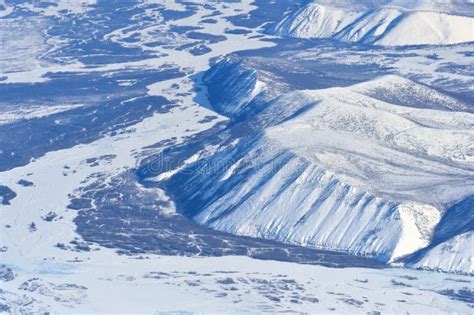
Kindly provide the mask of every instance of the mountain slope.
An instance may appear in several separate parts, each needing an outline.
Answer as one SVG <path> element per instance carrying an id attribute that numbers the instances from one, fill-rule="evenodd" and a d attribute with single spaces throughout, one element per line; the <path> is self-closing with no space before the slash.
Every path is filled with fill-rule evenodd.
<path id="1" fill-rule="evenodd" d="M 453 238 L 446 241 L 431 248 L 427 251 L 424 254 L 419 260 L 413 263 L 409 263 L 406 265 L 416 268 L 440 270 L 449 272 L 453 272 L 473 274 L 474 272 L 474 259 L 472 255 L 472 251 L 474 244 L 474 233 L 471 229 L 471 231 L 455 236 Z"/>
<path id="2" fill-rule="evenodd" d="M 447 209 L 457 202 L 474 193 L 474 158 L 472 153 L 474 114 L 462 111 L 463 104 L 443 94 L 411 81 L 394 76 L 386 76 L 375 80 L 345 88 L 297 91 L 285 94 L 267 104 L 267 108 L 236 127 L 237 130 L 262 129 L 260 136 L 239 138 L 220 146 L 218 150 L 205 158 L 206 165 L 226 165 L 202 172 L 195 166 L 170 180 L 169 187 L 179 187 L 178 199 L 186 200 L 187 206 L 192 208 L 188 215 L 201 224 L 226 232 L 276 240 L 283 242 L 317 248 L 321 247 L 375 257 L 383 261 L 393 261 L 427 247 Z M 405 102 L 407 87 L 418 103 Z M 250 95 L 239 89 L 238 95 Z M 391 93 L 382 93 L 389 86 Z"/>
<path id="3" fill-rule="evenodd" d="M 407 106 L 417 108 L 425 108 L 454 111 L 471 111 L 471 106 L 454 98 L 438 92 L 429 87 L 399 76 L 387 75 L 374 80 L 361 83 L 351 86 L 350 90 L 388 103 L 403 106 Z"/>
<path id="4" fill-rule="evenodd" d="M 268 31 L 276 35 L 303 38 L 333 38 L 338 40 L 371 44 L 393 46 L 426 44 L 433 45 L 453 44 L 474 41 L 474 17 L 468 16 L 470 11 L 464 12 L 467 16 L 452 13 L 447 10 L 439 12 L 435 6 L 428 6 L 426 1 L 417 2 L 393 1 L 382 6 L 364 7 L 356 6 L 351 3 L 343 5 L 327 4 L 320 4 L 319 0 L 308 4 L 287 16 Z"/>
<path id="5" fill-rule="evenodd" d="M 403 259 L 406 265 L 418 268 L 431 269 L 438 269 L 446 271 L 455 272 L 474 273 L 474 258 L 472 254 L 472 249 L 474 245 L 474 214 L 473 210 L 474 202 L 474 196 L 470 196 L 449 208 L 436 228 L 434 232 L 430 246 Z"/>

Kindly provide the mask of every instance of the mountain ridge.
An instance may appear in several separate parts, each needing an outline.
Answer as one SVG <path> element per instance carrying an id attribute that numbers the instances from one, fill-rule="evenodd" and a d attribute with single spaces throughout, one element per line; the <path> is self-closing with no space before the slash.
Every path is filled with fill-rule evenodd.
<path id="1" fill-rule="evenodd" d="M 177 197 L 194 207 L 188 216 L 200 224 L 219 230 L 235 234 L 275 240 L 286 243 L 316 248 L 323 248 L 376 258 L 385 262 L 395 262 L 430 246 L 436 230 L 451 206 L 472 194 L 472 175 L 474 170 L 468 144 L 472 136 L 473 116 L 462 102 L 410 80 L 392 75 L 378 77 L 370 81 L 345 87 L 287 92 L 275 96 L 274 84 L 258 72 L 236 71 L 243 65 L 229 66 L 230 60 L 226 59 L 210 69 L 206 84 L 210 86 L 217 80 L 219 94 L 225 98 L 215 97 L 212 102 L 217 110 L 235 120 L 238 137 L 234 139 L 230 130 L 230 138 L 215 152 L 200 157 L 208 165 L 219 165 L 225 162 L 228 168 L 212 169 L 204 174 L 196 168 L 199 162 L 168 180 L 165 187 L 181 187 Z M 429 268 L 468 273 L 472 270 L 461 260 L 448 266 L 430 259 Z M 242 80 L 233 78 L 221 79 L 241 73 L 250 74 L 252 84 L 241 86 Z M 407 86 L 418 103 L 403 104 Z M 245 136 L 245 130 L 260 130 L 258 137 Z M 265 81 L 267 87 L 255 94 L 257 82 Z M 393 92 L 381 100 L 380 91 L 388 87 Z M 235 98 L 243 100 L 236 111 L 229 111 L 227 107 L 234 109 Z M 451 136 L 459 142 L 430 140 Z M 407 261 L 407 266 L 418 268 L 417 264 Z M 443 147 L 452 142 L 456 149 Z M 360 147 L 366 151 L 356 151 Z"/>
<path id="2" fill-rule="evenodd" d="M 320 4 L 319 0 L 307 4 L 288 15 L 275 25 L 269 28 L 268 32 L 276 35 L 310 39 L 319 38 L 331 38 L 342 41 L 387 46 L 426 45 L 438 45 L 455 44 L 474 41 L 474 19 L 468 10 L 465 15 L 459 15 L 458 11 L 448 13 L 438 10 L 433 6 L 428 6 L 425 1 L 411 7 L 409 2 L 403 1 L 393 1 L 379 7 L 364 8 L 352 5 Z"/>

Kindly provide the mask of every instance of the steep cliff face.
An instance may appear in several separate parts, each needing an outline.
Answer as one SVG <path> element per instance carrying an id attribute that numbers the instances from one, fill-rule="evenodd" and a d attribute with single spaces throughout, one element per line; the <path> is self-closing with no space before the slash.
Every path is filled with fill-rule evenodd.
<path id="1" fill-rule="evenodd" d="M 213 89 L 221 93 L 214 100 L 221 111 L 231 117 L 238 117 L 237 122 L 225 135 L 226 140 L 208 153 L 201 156 L 207 167 L 203 170 L 202 163 L 194 163 L 167 181 L 168 187 L 179 187 L 176 200 L 186 200 L 184 207 L 196 222 L 222 231 L 316 248 L 325 248 L 375 257 L 384 262 L 398 261 L 427 247 L 432 249 L 419 252 L 419 258 L 407 260 L 409 266 L 472 273 L 472 266 L 465 262 L 472 256 L 467 249 L 473 224 L 459 226 L 459 211 L 468 213 L 473 202 L 456 203 L 460 200 L 467 200 L 474 192 L 474 156 L 472 151 L 474 118 L 462 102 L 412 81 L 395 76 L 386 76 L 344 88 L 297 91 L 283 94 L 270 101 L 265 101 L 253 115 L 242 118 L 242 108 L 253 105 L 259 94 L 255 92 L 255 82 L 259 81 L 258 72 L 244 72 L 250 82 L 243 82 L 242 71 L 238 65 L 225 62 L 210 72 L 206 83 L 222 87 L 210 86 L 210 94 Z M 441 262 L 441 252 L 454 254 L 453 263 Z M 438 249 L 451 243 L 452 252 Z M 458 247 L 465 248 L 460 254 Z"/>
<path id="2" fill-rule="evenodd" d="M 303 38 L 333 38 L 338 40 L 371 44 L 392 46 L 428 44 L 433 45 L 453 44 L 474 41 L 472 9 L 467 6 L 465 11 L 460 14 L 460 10 L 455 6 L 447 6 L 446 1 L 438 7 L 429 3 L 429 1 L 390 1 L 378 6 L 364 6 L 364 1 L 359 1 L 361 5 L 357 6 L 352 3 L 347 4 L 335 2 L 329 3 L 322 1 L 313 1 L 285 17 L 277 24 L 268 31 L 276 35 Z"/>
<path id="3" fill-rule="evenodd" d="M 246 154 L 232 165 L 232 175 L 224 174 L 220 177 L 222 183 L 217 191 L 210 188 L 216 183 L 204 182 L 206 192 L 203 197 L 207 198 L 204 208 L 193 218 L 198 222 L 216 229 L 232 233 L 277 240 L 288 243 L 318 248 L 326 248 L 345 251 L 360 255 L 370 255 L 385 261 L 410 253 L 427 245 L 431 234 L 440 216 L 439 210 L 431 206 L 408 202 L 398 203 L 347 184 L 334 174 L 285 149 L 275 153 L 274 142 L 264 138 Z"/>
<path id="4" fill-rule="evenodd" d="M 257 79 L 256 71 L 243 65 L 241 60 L 230 57 L 227 57 L 219 62 L 206 73 L 203 79 L 207 83 L 208 89 L 208 95 L 211 104 L 216 111 L 224 115 L 236 118 L 245 116 L 257 111 L 263 103 L 256 98 L 260 95 L 263 99 L 263 92 L 265 88 L 265 83 Z"/>

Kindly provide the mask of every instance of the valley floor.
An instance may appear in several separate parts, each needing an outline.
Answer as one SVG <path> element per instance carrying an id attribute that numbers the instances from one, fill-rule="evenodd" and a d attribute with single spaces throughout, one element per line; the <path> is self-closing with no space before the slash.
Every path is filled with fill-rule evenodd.
<path id="1" fill-rule="evenodd" d="M 431 272 L 397 269 L 331 268 L 309 265 L 297 265 L 289 263 L 259 260 L 238 256 L 208 258 L 200 257 L 145 256 L 135 257 L 118 256 L 112 252 L 101 251 L 90 255 L 78 255 L 78 262 L 60 262 L 48 261 L 37 266 L 35 270 L 16 270 L 17 275 L 15 279 L 2 284 L 1 305 L 16 314 L 50 311 L 62 313 L 137 313 L 181 314 L 202 313 L 248 313 L 252 314 L 289 312 L 304 313 L 398 314 L 407 312 L 414 314 L 472 314 L 472 297 L 467 289 L 473 285 L 470 277 Z"/>

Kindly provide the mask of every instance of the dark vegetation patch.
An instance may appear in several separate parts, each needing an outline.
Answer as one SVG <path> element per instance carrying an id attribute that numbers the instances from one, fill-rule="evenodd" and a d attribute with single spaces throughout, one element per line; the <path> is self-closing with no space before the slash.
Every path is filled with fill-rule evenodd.
<path id="1" fill-rule="evenodd" d="M 15 192 L 8 187 L 3 185 L 0 185 L 0 204 L 3 205 L 10 205 L 10 201 L 16 197 L 17 195 Z"/>

